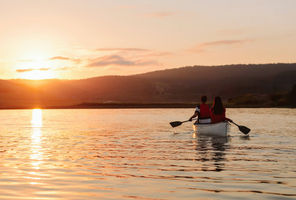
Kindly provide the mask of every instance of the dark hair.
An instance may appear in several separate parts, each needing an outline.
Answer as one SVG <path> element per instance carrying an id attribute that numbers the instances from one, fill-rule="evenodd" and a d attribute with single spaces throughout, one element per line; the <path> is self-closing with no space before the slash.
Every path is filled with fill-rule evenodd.
<path id="1" fill-rule="evenodd" d="M 212 108 L 214 112 L 214 114 L 222 114 L 224 112 L 224 108 L 221 98 L 222 97 L 216 96 L 213 104 Z"/>
<path id="2" fill-rule="evenodd" d="M 201 100 L 204 104 L 207 100 L 207 96 L 202 96 L 201 99 Z"/>

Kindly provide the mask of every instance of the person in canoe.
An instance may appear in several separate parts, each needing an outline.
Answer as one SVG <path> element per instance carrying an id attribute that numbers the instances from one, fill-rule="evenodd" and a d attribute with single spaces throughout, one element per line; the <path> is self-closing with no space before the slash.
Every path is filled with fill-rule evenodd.
<path id="1" fill-rule="evenodd" d="M 197 121 L 195 122 L 200 123 L 211 123 L 210 110 L 209 106 L 210 105 L 206 104 L 207 100 L 207 96 L 202 96 L 201 98 L 201 102 L 203 102 L 199 105 L 197 105 L 197 106 L 194 113 L 189 119 L 189 121 L 192 121 L 193 118 L 198 117 Z"/>
<path id="2" fill-rule="evenodd" d="M 227 118 L 226 117 L 226 110 L 224 106 L 223 105 L 221 97 L 217 96 L 216 96 L 214 100 L 213 106 L 211 107 L 210 112 L 211 122 L 214 123 L 222 122 L 227 120 L 228 121 L 233 121 Z"/>

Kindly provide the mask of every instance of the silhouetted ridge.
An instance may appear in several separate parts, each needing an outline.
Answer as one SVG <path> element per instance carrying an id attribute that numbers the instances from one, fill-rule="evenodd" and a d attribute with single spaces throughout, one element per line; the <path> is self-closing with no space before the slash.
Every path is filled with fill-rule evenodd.
<path id="1" fill-rule="evenodd" d="M 0 80 L 0 107 L 4 108 L 17 107 L 48 106 L 67 106 L 91 103 L 91 105 L 109 103 L 117 104 L 124 103 L 151 104 L 155 105 L 168 103 L 173 104 L 191 104 L 199 101 L 201 95 L 208 95 L 210 101 L 213 96 L 218 95 L 222 96 L 224 100 L 228 100 L 229 105 L 238 106 L 261 106 L 277 106 L 290 105 L 291 101 L 289 95 L 296 84 L 296 64 L 281 64 L 243 65 L 203 66 L 191 66 L 179 68 L 156 71 L 143 74 L 128 76 L 107 76 L 76 80 L 43 80 L 39 81 L 25 80 Z"/>

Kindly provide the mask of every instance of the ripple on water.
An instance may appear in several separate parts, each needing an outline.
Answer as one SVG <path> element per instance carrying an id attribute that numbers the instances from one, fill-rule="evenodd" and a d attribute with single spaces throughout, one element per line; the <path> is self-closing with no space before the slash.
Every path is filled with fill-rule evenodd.
<path id="1" fill-rule="evenodd" d="M 41 112 L 43 119 L 42 123 L 36 119 L 42 126 L 31 126 L 32 118 L 32 111 L 28 110 L 8 111 L 0 111 L 2 122 L 0 129 L 0 174 L 0 199 L 157 199 L 295 199 L 296 177 L 295 169 L 296 161 L 296 128 L 289 124 L 296 124 L 296 110 L 281 109 L 228 109 L 228 115 L 240 123 L 253 129 L 249 136 L 242 135 L 235 127 L 231 127 L 230 137 L 222 138 L 202 136 L 192 137 L 191 124 L 185 124 L 173 130 L 169 127 L 168 122 L 178 119 L 184 119 L 193 113 L 191 109 L 137 109 L 131 110 L 127 109 L 107 110 L 45 110 Z M 288 113 L 287 122 L 277 121 Z M 23 120 L 16 120 L 19 116 Z"/>

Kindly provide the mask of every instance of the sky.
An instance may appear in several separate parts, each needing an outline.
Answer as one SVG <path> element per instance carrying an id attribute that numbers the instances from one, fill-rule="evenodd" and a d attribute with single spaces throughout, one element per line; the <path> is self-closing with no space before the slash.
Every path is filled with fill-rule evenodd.
<path id="1" fill-rule="evenodd" d="M 150 0 L 9 0 L 0 0 L 0 79 L 14 79 L 18 78 L 37 79 L 57 78 L 62 79 L 81 79 L 91 77 L 109 75 L 127 75 L 165 69 L 196 65 L 210 65 L 265 63 L 291 63 L 296 62 L 296 21 L 296 0 Z"/>

